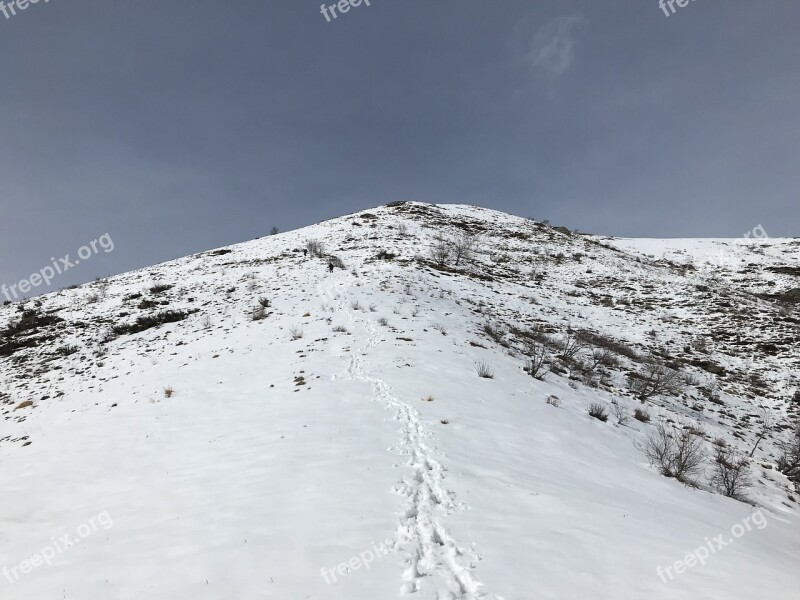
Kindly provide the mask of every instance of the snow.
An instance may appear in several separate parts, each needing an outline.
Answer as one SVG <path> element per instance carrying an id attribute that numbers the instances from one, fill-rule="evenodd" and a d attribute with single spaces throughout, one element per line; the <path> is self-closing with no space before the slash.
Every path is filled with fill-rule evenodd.
<path id="1" fill-rule="evenodd" d="M 588 402 L 617 400 L 631 411 L 641 404 L 621 391 L 621 373 L 613 374 L 614 388 L 592 388 L 551 373 L 541 382 L 524 373 L 522 355 L 490 341 L 480 330 L 484 322 L 589 326 L 621 336 L 633 345 L 650 343 L 647 331 L 655 328 L 660 342 L 686 343 L 688 319 L 715 319 L 684 305 L 658 312 L 616 310 L 570 294 L 577 278 L 625 275 L 632 287 L 618 296 L 646 294 L 648 282 L 667 287 L 676 281 L 673 271 L 646 258 L 682 251 L 696 256 L 727 242 L 586 239 L 552 234 L 516 217 L 473 207 L 439 205 L 434 219 L 383 207 L 299 230 L 231 247 L 228 254 L 194 256 L 110 279 L 106 297 L 87 304 L 95 284 L 46 296 L 43 305 L 66 320 L 90 325 L 65 329 L 65 340 L 82 350 L 59 360 L 60 369 L 31 370 L 53 347 L 31 349 L 27 363 L 0 358 L 0 373 L 13 400 L 35 399 L 34 409 L 6 410 L 0 449 L 2 502 L 0 545 L 0 597 L 7 599 L 364 599 L 411 597 L 430 600 L 484 599 L 798 598 L 800 545 L 796 504 L 788 500 L 784 476 L 763 467 L 775 454 L 773 438 L 757 454 L 754 506 L 726 498 L 705 486 L 695 490 L 659 475 L 638 449 L 652 426 L 632 419 L 625 426 L 588 417 Z M 486 224 L 481 271 L 494 281 L 437 271 L 413 261 L 454 218 Z M 200 309 L 183 321 L 99 344 L 106 328 L 139 315 L 126 295 L 144 293 L 156 280 L 177 286 L 163 294 L 171 308 Z M 530 232 L 539 248 L 591 254 L 582 262 L 548 267 L 549 276 L 540 287 L 509 273 L 488 254 L 517 256 L 531 240 L 492 236 L 491 228 Z M 732 528 L 760 510 L 766 521 L 666 583 L 656 574 Z M 699 416 L 679 402 L 658 401 L 647 407 L 653 416 L 700 422 L 714 436 L 734 440 L 732 427 L 707 411 Z M 325 262 L 294 252 L 307 239 L 319 239 L 348 266 L 329 276 Z M 67 534 L 77 543 L 23 574 L 20 564 Z M 797 355 L 750 356 L 749 361 L 764 371 L 793 372 Z M 784 265 L 799 252 L 791 240 L 769 240 L 771 260 Z M 753 399 L 723 392 L 727 409 L 737 416 L 753 411 Z M 264 321 L 248 318 L 259 296 L 273 301 Z M 716 359 L 733 369 L 749 359 L 717 349 Z M 494 379 L 478 378 L 474 365 L 483 360 L 493 368 Z M 788 413 L 777 392 L 768 403 L 778 418 Z M 14 306 L 0 311 L 0 328 L 15 316 Z M 374 260 L 381 248 L 397 254 L 396 260 Z M 395 235 L 400 220 L 409 226 L 406 238 Z M 552 393 L 562 401 L 558 408 L 544 402 Z M 695 284 L 682 282 L 675 299 Z M 774 373 L 788 390 L 790 378 Z"/>

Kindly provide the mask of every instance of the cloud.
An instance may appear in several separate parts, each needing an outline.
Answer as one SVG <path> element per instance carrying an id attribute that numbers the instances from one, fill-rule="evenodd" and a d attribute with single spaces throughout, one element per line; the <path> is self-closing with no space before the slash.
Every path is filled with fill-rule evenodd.
<path id="1" fill-rule="evenodd" d="M 557 17 L 539 30 L 534 37 L 527 58 L 533 68 L 541 71 L 551 78 L 559 77 L 565 73 L 574 61 L 576 43 L 573 34 L 573 30 L 576 26 L 585 22 L 584 18 L 577 15 Z"/>

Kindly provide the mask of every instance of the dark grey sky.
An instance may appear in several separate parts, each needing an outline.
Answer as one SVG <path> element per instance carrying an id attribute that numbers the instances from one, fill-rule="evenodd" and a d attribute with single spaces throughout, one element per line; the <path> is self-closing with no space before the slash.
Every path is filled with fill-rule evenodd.
<path id="1" fill-rule="evenodd" d="M 478 204 L 593 232 L 630 236 L 740 236 L 760 223 L 771 236 L 796 236 L 800 230 L 800 4 L 794 0 L 696 0 L 667 18 L 654 0 L 373 0 L 328 23 L 320 12 L 320 0 L 136 0 L 43 0 L 8 19 L 0 16 L 0 281 L 11 284 L 107 232 L 114 239 L 115 251 L 94 257 L 55 280 L 51 289 L 263 235 L 274 225 L 285 230 L 396 199 Z"/>

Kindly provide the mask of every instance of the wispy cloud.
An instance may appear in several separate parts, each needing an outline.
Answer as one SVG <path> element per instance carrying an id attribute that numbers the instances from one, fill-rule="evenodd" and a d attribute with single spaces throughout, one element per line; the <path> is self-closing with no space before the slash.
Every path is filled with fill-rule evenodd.
<path id="1" fill-rule="evenodd" d="M 555 78 L 564 74 L 573 63 L 575 56 L 575 40 L 573 31 L 575 27 L 586 22 L 584 18 L 578 15 L 559 17 L 551 21 L 537 31 L 533 38 L 527 58 L 533 68 L 541 71 L 549 77 Z"/>

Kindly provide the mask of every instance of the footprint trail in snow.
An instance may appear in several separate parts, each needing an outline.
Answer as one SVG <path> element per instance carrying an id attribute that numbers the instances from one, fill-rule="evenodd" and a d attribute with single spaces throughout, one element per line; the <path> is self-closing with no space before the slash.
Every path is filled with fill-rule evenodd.
<path id="1" fill-rule="evenodd" d="M 434 448 L 425 441 L 429 436 L 416 410 L 396 397 L 388 384 L 380 378 L 368 374 L 367 353 L 380 343 L 380 335 L 374 323 L 368 318 L 360 318 L 342 305 L 341 310 L 347 314 L 353 322 L 366 328 L 370 337 L 364 346 L 354 350 L 345 373 L 337 378 L 368 382 L 372 388 L 375 399 L 394 412 L 394 417 L 401 425 L 401 439 L 397 449 L 407 460 L 406 464 L 413 472 L 392 490 L 406 498 L 406 506 L 401 514 L 398 529 L 398 546 L 406 549 L 407 554 L 401 591 L 405 594 L 420 592 L 428 585 L 439 585 L 435 600 L 476 600 L 487 597 L 479 589 L 483 586 L 473 576 L 469 564 L 472 560 L 458 544 L 443 523 L 445 518 L 459 508 L 455 500 L 455 494 L 445 486 L 446 469 L 436 458 Z M 341 282 L 330 282 L 338 292 L 342 289 Z"/>

